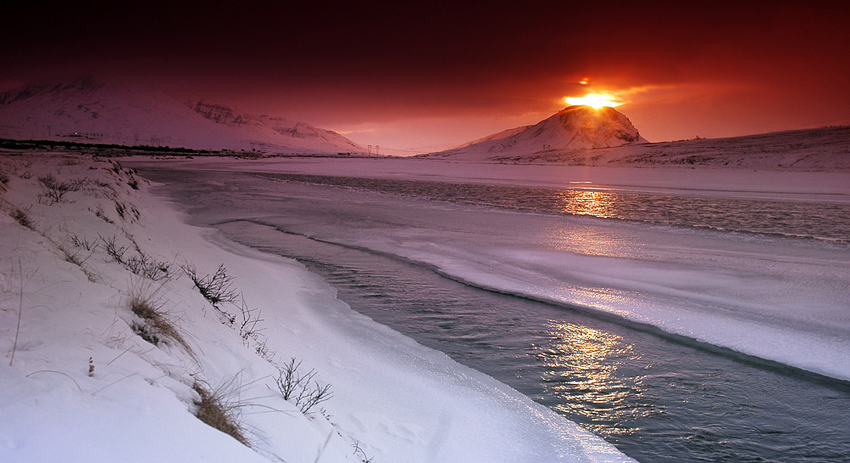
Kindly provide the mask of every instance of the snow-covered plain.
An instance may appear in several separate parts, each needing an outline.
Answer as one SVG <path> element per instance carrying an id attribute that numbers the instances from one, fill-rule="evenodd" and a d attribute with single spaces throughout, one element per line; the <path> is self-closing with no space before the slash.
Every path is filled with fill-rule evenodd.
<path id="1" fill-rule="evenodd" d="M 137 461 L 288 461 L 457 462 L 629 461 L 610 445 L 513 390 L 356 313 L 336 298 L 333 289 L 298 263 L 238 246 L 211 230 L 189 226 L 177 208 L 152 194 L 146 181 L 114 163 L 64 154 L 28 153 L 0 157 L 0 329 L 0 385 L 0 462 Z M 293 356 L 301 360 L 304 370 L 316 369 L 318 385 L 331 384 L 333 397 L 307 414 L 281 396 L 274 383 L 279 366 Z M 247 447 L 195 418 L 196 382 L 221 391 L 240 419 L 251 446 Z M 179 267 L 193 265 L 200 275 L 211 274 L 223 263 L 241 297 L 236 303 L 219 305 L 237 320 L 232 324 L 204 299 Z M 164 336 L 150 343 L 140 336 L 146 323 L 129 309 L 132 294 L 148 296 L 183 337 L 186 345 Z M 170 275 L 156 282 L 135 273 L 108 255 L 109 242 L 122 249 L 125 263 L 142 260 L 156 265 L 145 267 L 156 276 Z M 259 321 L 253 330 L 240 326 L 243 306 Z M 71 184 L 63 195 L 47 185 Z"/>
<path id="2" fill-rule="evenodd" d="M 845 244 L 792 238 L 551 216 L 444 204 L 322 187 L 302 190 L 265 186 L 257 190 L 257 197 L 308 197 L 299 210 L 317 212 L 278 225 L 305 235 L 395 255 L 438 268 L 443 274 L 481 287 L 589 309 L 653 327 L 694 340 L 839 379 L 850 381 L 850 250 Z M 228 171 L 281 172 L 553 186 L 620 191 L 645 191 L 719 198 L 753 198 L 850 204 L 850 173 L 666 169 L 591 169 L 572 167 L 507 166 L 418 160 L 298 161 L 260 161 L 238 165 L 226 160 L 186 160 L 184 167 Z"/>

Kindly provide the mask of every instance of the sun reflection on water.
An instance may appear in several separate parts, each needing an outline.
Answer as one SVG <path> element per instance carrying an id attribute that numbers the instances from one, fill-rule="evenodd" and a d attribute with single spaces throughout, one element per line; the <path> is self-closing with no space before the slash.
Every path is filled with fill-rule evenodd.
<path id="1" fill-rule="evenodd" d="M 561 211 L 567 213 L 578 215 L 588 215 L 603 218 L 611 218 L 615 217 L 615 204 L 617 200 L 616 195 L 608 192 L 588 190 L 561 190 L 556 195 L 556 200 Z"/>
<path id="2" fill-rule="evenodd" d="M 634 421 L 653 412 L 650 406 L 638 400 L 643 392 L 642 377 L 618 374 L 618 365 L 639 358 L 632 345 L 625 343 L 621 337 L 585 326 L 551 320 L 549 324 L 550 344 L 538 347 L 537 357 L 546 365 L 547 370 L 542 379 L 547 388 L 560 400 L 553 408 L 557 411 L 580 422 L 583 426 L 603 436 L 630 434 L 638 430 Z"/>

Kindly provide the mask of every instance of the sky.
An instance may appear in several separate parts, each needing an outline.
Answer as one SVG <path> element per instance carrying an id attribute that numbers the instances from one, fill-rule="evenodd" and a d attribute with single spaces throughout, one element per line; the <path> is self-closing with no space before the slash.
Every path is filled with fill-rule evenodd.
<path id="1" fill-rule="evenodd" d="M 850 124 L 850 4 L 846 2 L 721 2 L 440 2 L 238 2 L 135 1 L 52 4 L 35 0 L 4 6 L 8 20 L 0 30 L 0 91 L 31 82 L 52 82 L 89 75 L 144 82 L 181 98 L 199 98 L 232 105 L 244 112 L 279 115 L 340 132 L 361 145 L 380 145 L 382 154 L 411 154 L 449 148 L 502 130 L 538 122 L 565 107 L 565 97 L 607 91 L 626 103 L 618 107 L 649 141 L 725 137 L 791 129 Z"/>

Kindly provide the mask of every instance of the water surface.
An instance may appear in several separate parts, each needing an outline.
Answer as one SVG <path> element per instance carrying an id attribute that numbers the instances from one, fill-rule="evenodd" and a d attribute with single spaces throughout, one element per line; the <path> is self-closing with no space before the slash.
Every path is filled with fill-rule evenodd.
<path id="1" fill-rule="evenodd" d="M 767 366 L 625 323 L 615 323 L 569 307 L 555 306 L 483 290 L 445 278 L 432 269 L 395 256 L 351 246 L 343 238 L 356 230 L 373 230 L 377 238 L 385 230 L 421 221 L 426 213 L 440 216 L 438 212 L 421 210 L 422 199 L 468 204 L 469 210 L 490 205 L 535 213 L 580 214 L 584 211 L 607 220 L 653 223 L 662 222 L 685 228 L 733 229 L 739 232 L 785 236 L 807 236 L 813 247 L 825 242 L 841 247 L 850 228 L 841 229 L 820 213 L 794 212 L 786 222 L 770 223 L 787 205 L 767 202 L 758 206 L 718 200 L 709 208 L 694 207 L 693 197 L 673 207 L 676 198 L 660 198 L 634 219 L 629 203 L 644 203 L 647 195 L 609 199 L 603 209 L 592 208 L 595 200 L 573 191 L 574 199 L 564 199 L 564 191 L 548 190 L 535 199 L 511 197 L 520 191 L 495 187 L 418 182 L 276 176 L 245 177 L 234 174 L 144 173 L 161 182 L 178 179 L 166 189 L 188 207 L 196 223 L 216 226 L 231 239 L 264 251 L 298 259 L 339 289 L 339 297 L 358 311 L 507 384 L 615 444 L 623 452 L 643 462 L 756 461 L 794 462 L 847 461 L 850 450 L 850 387 L 844 383 L 784 369 L 779 365 Z M 374 211 L 385 206 L 373 198 L 355 194 L 364 188 L 396 197 L 411 197 L 410 207 L 414 212 L 393 223 Z M 348 207 L 328 207 L 337 195 L 322 198 L 322 188 L 351 188 Z M 341 240 L 311 238 L 312 230 L 331 230 Z M 841 215 L 847 212 L 828 205 L 807 208 Z M 451 222 L 426 222 L 456 233 Z M 766 210 L 758 221 L 747 211 Z M 481 240 L 488 240 L 487 230 L 481 230 Z M 304 181 L 322 186 L 297 186 Z M 801 232 L 811 226 L 818 232 Z M 287 189 L 274 186 L 286 181 Z"/>

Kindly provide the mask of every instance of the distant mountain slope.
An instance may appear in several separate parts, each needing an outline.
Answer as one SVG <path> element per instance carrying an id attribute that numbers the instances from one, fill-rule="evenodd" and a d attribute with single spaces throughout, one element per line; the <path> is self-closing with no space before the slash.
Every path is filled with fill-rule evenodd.
<path id="1" fill-rule="evenodd" d="M 270 153 L 310 153 L 365 152 L 362 148 L 341 135 L 305 124 L 268 116 L 257 116 L 241 114 L 229 107 L 199 102 L 191 103 L 191 107 L 176 99 L 150 88 L 102 82 L 89 77 L 62 84 L 29 86 L 0 94 L 0 137 L 20 139 L 74 140 L 83 142 L 180 147 L 196 149 L 260 151 Z"/>
<path id="2" fill-rule="evenodd" d="M 544 152 L 562 150 L 582 150 L 620 146 L 625 144 L 642 143 L 646 142 L 626 116 L 610 107 L 595 109 L 589 106 L 570 106 L 535 125 L 507 130 L 450 150 L 425 155 L 429 157 L 450 157 L 454 159 L 484 160 L 504 155 L 519 156 Z"/>
<path id="3" fill-rule="evenodd" d="M 239 113 L 234 109 L 224 105 L 207 103 L 202 101 L 188 101 L 187 105 L 198 114 L 214 122 L 237 130 L 258 140 L 266 139 L 279 143 L 282 138 L 290 145 L 308 149 L 318 146 L 326 146 L 333 147 L 332 152 L 365 152 L 362 148 L 343 136 L 335 132 L 315 127 L 307 123 L 292 121 L 279 117 L 264 115 L 254 115 Z"/>
<path id="4" fill-rule="evenodd" d="M 705 166 L 762 169 L 825 171 L 850 171 L 850 127 L 829 127 L 716 139 L 699 139 L 657 143 L 647 143 L 625 116 L 610 107 L 597 110 L 584 106 L 571 106 L 535 125 L 506 130 L 447 151 L 427 154 L 422 157 L 505 163 L 536 163 L 590 166 Z"/>
<path id="5" fill-rule="evenodd" d="M 778 132 L 729 138 L 684 140 L 680 141 L 626 145 L 618 147 L 589 150 L 556 150 L 525 155 L 515 155 L 507 154 L 491 157 L 489 161 L 504 163 L 537 163 L 594 166 L 636 166 L 640 167 L 667 166 L 706 166 L 757 169 L 809 171 L 850 171 L 850 127 L 840 126 Z"/>

